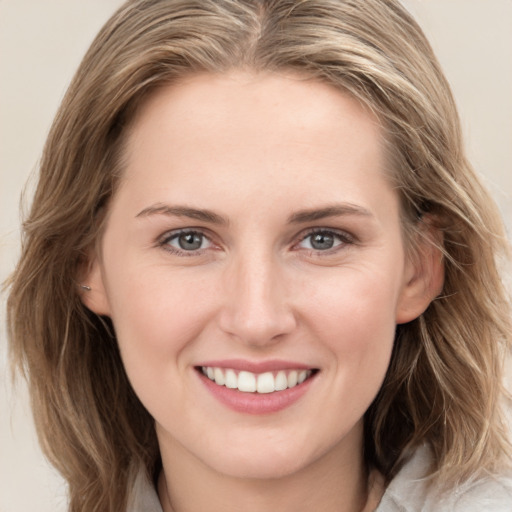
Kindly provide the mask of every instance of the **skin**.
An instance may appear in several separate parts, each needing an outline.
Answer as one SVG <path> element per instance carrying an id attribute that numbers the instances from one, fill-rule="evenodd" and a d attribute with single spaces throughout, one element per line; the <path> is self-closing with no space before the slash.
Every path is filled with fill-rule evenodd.
<path id="1" fill-rule="evenodd" d="M 368 478 L 362 459 L 363 415 L 378 392 L 389 364 L 396 324 L 408 322 L 424 312 L 443 281 L 440 260 L 427 243 L 414 261 L 406 257 L 397 194 L 388 183 L 379 122 L 353 99 L 324 84 L 294 76 L 234 72 L 225 76 L 197 75 L 154 93 L 141 109 L 128 134 L 125 176 L 111 203 L 100 251 L 92 256 L 84 301 L 91 310 L 112 317 L 127 374 L 138 396 L 154 418 L 164 466 L 158 488 L 164 511 L 299 511 L 314 510 L 350 512 L 374 509 L 384 489 L 378 474 Z M 253 361 L 280 359 L 298 362 L 319 370 L 306 393 L 293 405 L 268 415 L 246 414 L 229 409 L 207 391 L 195 368 L 201 361 L 235 358 Z M 176 230 L 192 229 L 200 235 L 200 250 L 180 250 Z M 311 228 L 333 237 L 334 248 L 312 247 Z M 172 209 L 177 206 L 213 212 L 217 218 L 195 218 Z M 322 211 L 314 219 L 298 212 Z"/>

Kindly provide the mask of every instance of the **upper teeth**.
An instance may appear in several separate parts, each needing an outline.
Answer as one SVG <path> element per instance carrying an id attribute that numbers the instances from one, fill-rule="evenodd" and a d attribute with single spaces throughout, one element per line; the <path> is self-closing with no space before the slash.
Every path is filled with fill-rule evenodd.
<path id="1" fill-rule="evenodd" d="M 215 367 L 201 367 L 202 373 L 217 384 L 221 385 L 244 392 L 270 393 L 291 388 L 303 382 L 312 374 L 312 370 L 294 370 L 288 371 L 281 370 L 276 373 L 268 372 L 257 374 L 246 371 L 237 371 L 230 369 Z"/>

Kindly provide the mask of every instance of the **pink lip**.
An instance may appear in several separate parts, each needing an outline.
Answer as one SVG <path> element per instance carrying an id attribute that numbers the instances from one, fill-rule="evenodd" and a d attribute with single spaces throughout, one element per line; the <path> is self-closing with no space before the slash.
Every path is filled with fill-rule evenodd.
<path id="1" fill-rule="evenodd" d="M 198 370 L 196 374 L 209 392 L 220 402 L 236 412 L 256 415 L 278 412 L 290 406 L 299 400 L 309 389 L 317 374 L 315 373 L 303 382 L 292 388 L 271 393 L 248 393 L 218 385 L 204 375 Z M 228 368 L 243 371 L 250 371 L 254 373 L 262 373 L 266 371 L 274 371 L 288 369 L 310 369 L 311 367 L 294 363 L 286 363 L 282 361 L 267 361 L 263 363 L 253 363 L 237 360 L 228 361 L 211 361 L 199 366 L 206 366 Z"/>
<path id="2" fill-rule="evenodd" d="M 288 370 L 298 369 L 299 370 L 305 370 L 312 369 L 314 367 L 291 361 L 279 360 L 273 360 L 259 361 L 255 362 L 241 359 L 231 359 L 227 360 L 204 361 L 195 366 L 229 368 L 240 371 L 248 371 L 252 373 L 261 373 L 273 371 Z"/>

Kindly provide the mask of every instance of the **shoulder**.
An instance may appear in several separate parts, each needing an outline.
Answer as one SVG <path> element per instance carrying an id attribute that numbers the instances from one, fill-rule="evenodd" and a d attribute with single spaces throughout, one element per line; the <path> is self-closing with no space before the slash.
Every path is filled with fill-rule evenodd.
<path id="1" fill-rule="evenodd" d="M 415 453 L 389 485 L 376 511 L 377 512 L 512 512 L 512 473 L 496 477 L 483 478 L 461 486 L 446 494 L 441 494 L 434 486 L 429 486 L 425 476 L 428 470 L 430 459 L 430 452 L 427 446 L 423 446 Z"/>
<path id="2" fill-rule="evenodd" d="M 456 496 L 454 505 L 457 512 L 469 511 L 481 511 L 483 510 L 493 512 L 512 512 L 512 475 L 511 474 L 498 478 L 488 478 L 484 480 L 476 482 L 467 489 Z"/>

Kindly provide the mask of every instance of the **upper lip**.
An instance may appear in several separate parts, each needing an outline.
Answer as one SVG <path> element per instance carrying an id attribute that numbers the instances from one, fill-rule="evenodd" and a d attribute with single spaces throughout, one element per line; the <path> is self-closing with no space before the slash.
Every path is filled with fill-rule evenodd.
<path id="1" fill-rule="evenodd" d="M 314 369 L 312 366 L 297 362 L 276 359 L 260 361 L 252 361 L 240 359 L 225 359 L 223 360 L 211 360 L 202 362 L 197 365 L 199 367 L 214 367 L 238 370 L 239 371 L 246 371 L 257 374 L 274 371 L 298 369 L 301 370 L 307 370 Z"/>

